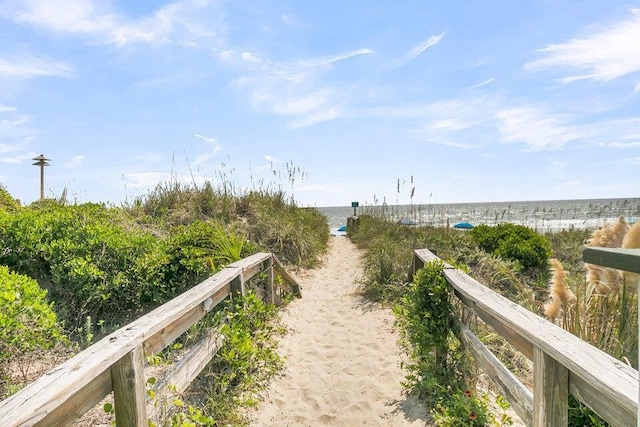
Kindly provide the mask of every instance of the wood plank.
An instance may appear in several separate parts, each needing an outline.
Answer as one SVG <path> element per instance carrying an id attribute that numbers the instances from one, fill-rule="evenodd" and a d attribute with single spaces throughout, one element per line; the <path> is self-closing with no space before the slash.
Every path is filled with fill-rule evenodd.
<path id="1" fill-rule="evenodd" d="M 228 268 L 236 268 L 248 271 L 253 269 L 261 264 L 272 256 L 270 253 L 257 253 L 230 264 L 225 267 Z"/>
<path id="2" fill-rule="evenodd" d="M 145 352 L 145 356 L 150 356 L 160 351 L 166 347 L 185 332 L 205 315 L 214 307 L 226 298 L 230 293 L 230 284 L 227 284 L 209 297 L 201 304 L 195 307 L 190 311 L 184 314 L 166 327 L 160 330 L 145 340 L 143 344 Z"/>
<path id="3" fill-rule="evenodd" d="M 105 392 L 103 388 L 90 385 L 92 381 L 140 343 L 164 329 L 202 303 L 221 289 L 227 286 L 234 277 L 235 270 L 223 270 L 167 303 L 128 325 L 116 331 L 44 375 L 17 393 L 0 402 L 0 426 L 31 425 L 43 419 L 56 408 L 71 400 L 68 406 L 75 407 L 84 406 L 84 401 L 98 403 L 111 389 Z M 52 423 L 42 425 L 56 425 Z"/>
<path id="4" fill-rule="evenodd" d="M 611 408 L 616 406 L 617 402 L 612 401 L 610 397 L 602 393 L 599 387 L 589 384 L 578 376 L 569 371 L 569 392 L 577 399 L 583 402 L 590 402 L 589 407 L 602 418 L 607 420 L 608 424 L 612 427 L 626 427 L 636 425 L 636 415 L 627 412 L 611 411 Z"/>
<path id="5" fill-rule="evenodd" d="M 534 347 L 534 402 L 533 425 L 536 427 L 543 427 L 552 426 L 562 427 L 568 425 L 568 370 L 562 364 L 555 360 L 538 347 Z"/>
<path id="6" fill-rule="evenodd" d="M 640 249 L 607 248 L 597 247 L 586 247 L 583 252 L 583 258 L 584 262 L 625 271 L 640 273 Z"/>
<path id="7" fill-rule="evenodd" d="M 172 367 L 162 378 L 157 381 L 154 387 L 156 394 L 155 399 L 147 399 L 147 411 L 149 418 L 160 425 L 161 421 L 172 414 L 172 409 L 176 407 L 170 403 L 173 393 L 168 386 L 174 386 L 178 392 L 182 392 L 186 391 L 191 383 L 207 365 L 222 346 L 226 337 L 220 333 L 220 328 L 216 328 L 204 337 L 200 342 L 195 345 L 177 362 Z"/>
<path id="8" fill-rule="evenodd" d="M 288 283 L 291 288 L 292 293 L 298 297 L 302 297 L 301 293 L 301 289 L 299 285 L 295 279 L 288 273 L 278 258 L 274 254 L 273 257 L 274 267 L 278 273 L 282 276 L 283 280 Z"/>
<path id="9" fill-rule="evenodd" d="M 445 270 L 444 274 L 451 285 L 480 309 L 514 331 L 528 341 L 565 366 L 588 383 L 601 389 L 601 393 L 614 403 L 608 412 L 617 414 L 613 417 L 627 418 L 631 414 L 636 418 L 638 387 L 638 371 L 575 336 L 496 293 L 458 270 Z M 593 408 L 594 402 L 584 401 L 582 402 Z"/>
<path id="10" fill-rule="evenodd" d="M 144 370 L 144 352 L 141 345 L 135 348 L 114 364 L 111 368 L 111 372 L 114 395 L 114 405 L 116 422 L 119 427 L 142 427 L 148 425 L 148 421 L 146 409 L 145 388 L 146 382 Z"/>
<path id="11" fill-rule="evenodd" d="M 4 426 L 31 425 L 38 427 L 63 426 L 70 426 L 87 412 L 94 407 L 106 397 L 112 390 L 111 373 L 107 366 L 106 369 L 95 377 L 93 381 L 89 383 L 68 399 L 58 406 L 57 401 L 52 403 L 41 409 L 46 413 L 36 421 L 32 413 L 40 408 L 28 408 L 29 413 L 24 415 L 28 421 L 11 424 L 0 424 Z"/>
<path id="12" fill-rule="evenodd" d="M 638 371 L 587 343 L 575 336 L 496 293 L 460 271 L 453 269 L 445 269 L 444 274 L 448 281 L 466 301 L 476 305 L 473 311 L 486 313 L 498 322 L 507 327 L 563 365 L 574 374 L 592 387 L 600 389 L 601 399 L 612 403 L 607 414 L 600 414 L 605 420 L 632 419 L 635 426 L 637 418 Z M 584 403 L 593 409 L 598 406 L 598 401 L 587 394 Z"/>
<path id="13" fill-rule="evenodd" d="M 491 380 L 521 419 L 528 425 L 531 426 L 533 422 L 533 395 L 531 391 L 519 381 L 485 345 L 474 335 L 472 331 L 463 324 L 459 323 L 462 343 L 467 348 L 474 358 L 475 362 L 486 372 Z"/>
<path id="14" fill-rule="evenodd" d="M 504 338 L 517 350 L 530 360 L 533 360 L 533 347 L 532 343 L 497 319 L 492 316 L 486 311 L 479 307 L 470 299 L 463 294 L 455 290 L 454 291 L 459 299 L 477 315 L 482 320 Z"/>

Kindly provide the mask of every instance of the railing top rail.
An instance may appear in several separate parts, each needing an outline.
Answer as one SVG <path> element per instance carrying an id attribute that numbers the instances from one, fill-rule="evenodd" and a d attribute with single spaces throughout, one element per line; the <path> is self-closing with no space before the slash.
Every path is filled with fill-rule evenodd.
<path id="1" fill-rule="evenodd" d="M 145 343 L 145 351 L 147 355 L 157 352 L 166 346 L 166 336 L 175 336 L 198 320 L 210 308 L 229 295 L 231 281 L 242 275 L 245 270 L 252 270 L 271 257 L 271 253 L 258 253 L 230 265 L 177 297 L 109 335 L 47 373 L 17 393 L 0 402 L 0 425 L 33 425 L 54 410 L 58 410 L 63 404 L 78 393 L 91 387 L 94 393 L 105 395 L 111 390 L 110 376 L 106 375 L 112 365 L 137 346 Z M 210 298 L 215 301 L 210 305 L 204 303 Z M 102 379 L 96 383 L 97 378 Z"/>
<path id="2" fill-rule="evenodd" d="M 640 249 L 609 248 L 599 247 L 586 247 L 583 253 L 583 258 L 585 262 L 630 272 L 640 273 Z"/>
<path id="3" fill-rule="evenodd" d="M 453 286 L 457 294 L 463 297 L 465 304 L 487 313 L 505 327 L 515 332 L 523 338 L 565 366 L 569 371 L 589 384 L 597 386 L 603 395 L 620 406 L 630 414 L 635 414 L 637 406 L 638 386 L 638 371 L 534 313 L 498 294 L 457 269 L 446 267 L 444 274 L 449 283 Z M 439 258 L 427 249 L 415 250 L 415 256 L 425 263 Z"/>

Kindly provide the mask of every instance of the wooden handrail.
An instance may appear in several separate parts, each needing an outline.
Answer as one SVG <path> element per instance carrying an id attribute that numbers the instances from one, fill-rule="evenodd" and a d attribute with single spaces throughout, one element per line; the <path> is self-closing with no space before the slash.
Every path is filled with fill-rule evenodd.
<path id="1" fill-rule="evenodd" d="M 459 270 L 446 265 L 443 274 L 462 303 L 506 339 L 518 350 L 534 362 L 533 414 L 527 393 L 518 381 L 504 380 L 504 366 L 497 366 L 497 359 L 476 357 L 476 361 L 492 365 L 490 369 L 485 369 L 505 396 L 517 399 L 512 405 L 517 414 L 530 425 L 539 426 L 551 425 L 558 426 L 566 425 L 566 404 L 568 392 L 592 409 L 609 424 L 615 426 L 635 426 L 637 422 L 638 371 L 584 341 L 554 324 L 496 293 Z M 438 259 L 434 254 L 425 249 L 414 251 L 414 273 L 426 263 Z M 485 355 L 490 351 L 478 341 L 471 345 L 472 354 L 479 352 Z M 469 348 L 470 339 L 463 339 Z M 464 330 L 463 337 L 468 338 L 468 333 Z"/>
<path id="2" fill-rule="evenodd" d="M 244 282 L 263 270 L 268 270 L 267 299 L 273 294 L 273 269 L 276 264 L 281 267 L 272 253 L 258 253 L 234 263 L 170 301 L 109 335 L 62 364 L 48 372 L 17 393 L 0 402 L 0 426 L 6 427 L 21 426 L 65 426 L 70 425 L 114 390 L 116 420 L 119 426 L 140 426 L 142 418 L 146 427 L 149 415 L 155 417 L 158 411 L 146 402 L 145 398 L 143 365 L 145 358 L 159 352 L 170 344 L 232 293 L 232 282 L 237 281 L 244 295 Z M 224 337 L 214 331 L 193 348 L 157 386 L 164 387 L 170 384 L 185 388 L 194 379 L 220 347 Z M 300 289 L 292 276 L 286 275 L 285 279 L 292 289 Z"/>

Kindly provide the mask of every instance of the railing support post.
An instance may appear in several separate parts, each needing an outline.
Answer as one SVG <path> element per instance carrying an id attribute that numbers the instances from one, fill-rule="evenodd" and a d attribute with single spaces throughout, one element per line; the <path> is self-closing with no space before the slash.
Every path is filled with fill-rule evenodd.
<path id="1" fill-rule="evenodd" d="M 568 425 L 568 390 L 569 378 L 567 368 L 545 353 L 541 349 L 534 347 L 533 355 L 534 369 L 534 403 L 533 426 L 538 427 L 553 426 L 562 427 Z"/>
<path id="2" fill-rule="evenodd" d="M 235 310 L 238 299 L 243 299 L 245 296 L 245 290 L 243 277 L 241 272 L 239 272 L 237 277 L 234 278 L 230 283 L 231 292 L 231 296 L 232 302 L 234 306 L 234 310 Z"/>
<path id="3" fill-rule="evenodd" d="M 276 299 L 274 285 L 273 257 L 270 257 L 267 263 L 267 272 L 268 278 L 267 276 L 266 293 L 266 301 L 271 304 L 276 304 Z"/>
<path id="4" fill-rule="evenodd" d="M 119 427 L 142 427 L 148 425 L 145 390 L 146 381 L 144 375 L 144 354 L 142 345 L 139 345 L 123 357 L 112 366 L 111 372 L 114 396 L 114 405 L 116 421 Z"/>

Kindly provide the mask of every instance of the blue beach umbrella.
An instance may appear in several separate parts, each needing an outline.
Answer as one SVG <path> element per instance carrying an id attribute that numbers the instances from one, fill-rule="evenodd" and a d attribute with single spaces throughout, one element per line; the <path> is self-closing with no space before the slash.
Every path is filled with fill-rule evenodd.
<path id="1" fill-rule="evenodd" d="M 461 222 L 453 225 L 453 228 L 460 229 L 473 229 L 474 227 L 471 223 L 467 222 Z"/>

